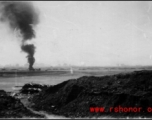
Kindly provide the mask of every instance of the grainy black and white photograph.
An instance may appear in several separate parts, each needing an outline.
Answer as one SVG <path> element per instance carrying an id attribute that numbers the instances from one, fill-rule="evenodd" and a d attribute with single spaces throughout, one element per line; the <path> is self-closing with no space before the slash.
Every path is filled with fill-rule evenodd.
<path id="1" fill-rule="evenodd" d="M 52 119 L 81 118 L 92 119 L 97 118 L 101 119 L 126 118 L 152 118 L 152 13 L 152 1 L 0 1 L 0 118 L 35 118 Z"/>

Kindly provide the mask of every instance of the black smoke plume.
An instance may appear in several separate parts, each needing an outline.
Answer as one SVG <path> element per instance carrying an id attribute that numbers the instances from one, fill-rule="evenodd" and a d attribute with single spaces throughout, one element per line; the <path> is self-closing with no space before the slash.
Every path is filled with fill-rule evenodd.
<path id="1" fill-rule="evenodd" d="M 32 44 L 28 44 L 30 45 L 22 45 L 21 48 L 22 50 L 27 52 L 28 54 L 27 59 L 28 57 L 29 66 L 29 70 L 34 70 L 33 65 L 35 61 L 34 55 L 35 51 L 35 46 Z"/>
<path id="2" fill-rule="evenodd" d="M 35 61 L 34 55 L 35 51 L 35 46 L 32 44 L 27 44 L 27 40 L 28 41 L 35 37 L 35 32 L 33 28 L 33 27 L 37 25 L 39 21 L 38 17 L 38 13 L 37 10 L 35 10 L 34 6 L 29 2 L 0 2 L 0 6 L 1 18 L 0 17 L 1 22 L 8 22 L 11 29 L 14 31 L 15 29 L 19 31 L 22 37 L 22 42 L 21 49 L 28 54 L 27 56 L 29 64 L 29 70 L 34 70 L 33 67 L 33 65 Z"/>

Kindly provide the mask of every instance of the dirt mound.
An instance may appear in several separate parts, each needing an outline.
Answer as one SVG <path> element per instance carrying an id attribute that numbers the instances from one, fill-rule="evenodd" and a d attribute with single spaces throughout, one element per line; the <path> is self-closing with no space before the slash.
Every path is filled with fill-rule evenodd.
<path id="1" fill-rule="evenodd" d="M 26 84 L 21 88 L 20 93 L 25 94 L 33 94 L 38 93 L 44 89 L 48 88 L 48 86 L 46 85 L 42 85 L 34 83 L 28 83 Z"/>
<path id="2" fill-rule="evenodd" d="M 38 115 L 33 113 L 25 107 L 24 106 L 20 101 L 20 100 L 8 95 L 4 90 L 0 90 L 0 118 L 26 118 L 24 117 L 32 118 L 42 118 L 45 116 Z"/>
<path id="3" fill-rule="evenodd" d="M 57 85 L 51 86 L 44 90 L 43 90 L 38 94 L 33 97 L 32 101 L 34 104 L 32 107 L 36 110 L 41 110 L 45 111 L 49 113 L 53 113 L 59 115 L 63 115 L 67 117 L 99 117 L 103 116 L 122 117 L 152 117 L 152 116 L 151 112 L 148 112 L 147 109 L 148 107 L 152 106 L 152 71 L 148 71 L 144 70 L 146 71 L 137 71 L 130 73 L 126 73 L 108 76 L 97 77 L 91 76 L 89 77 L 85 76 L 78 79 L 74 79 L 66 81 Z M 128 112 L 118 111 L 120 112 L 109 111 L 111 106 L 112 107 L 114 108 L 119 106 L 123 107 L 132 107 L 141 108 L 143 109 L 139 112 Z M 104 107 L 106 111 L 102 112 L 90 112 L 90 107 Z"/>

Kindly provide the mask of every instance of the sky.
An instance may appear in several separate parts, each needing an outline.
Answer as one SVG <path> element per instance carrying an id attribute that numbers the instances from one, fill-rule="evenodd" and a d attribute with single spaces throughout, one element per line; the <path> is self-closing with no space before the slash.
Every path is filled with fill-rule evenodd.
<path id="1" fill-rule="evenodd" d="M 52 66 L 61 65 L 67 64 L 67 65 L 90 66 L 105 66 L 134 65 L 152 65 L 152 2 L 150 1 L 32 1 L 33 5 L 36 7 L 39 12 L 39 16 L 40 20 L 39 24 L 35 28 L 36 38 L 33 39 L 33 43 L 34 43 L 36 47 L 35 60 L 35 65 L 41 64 L 42 65 Z M 0 65 L 17 65 L 23 66 L 28 63 L 26 58 L 27 54 L 20 50 L 20 42 L 17 37 L 15 33 L 11 31 L 7 24 L 0 23 Z"/>

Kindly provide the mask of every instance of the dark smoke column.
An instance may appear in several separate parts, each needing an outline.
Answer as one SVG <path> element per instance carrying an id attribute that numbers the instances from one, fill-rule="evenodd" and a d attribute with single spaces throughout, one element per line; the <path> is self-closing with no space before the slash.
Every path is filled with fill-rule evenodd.
<path id="1" fill-rule="evenodd" d="M 34 55 L 35 51 L 35 46 L 32 44 L 27 44 L 27 40 L 28 41 L 35 37 L 35 32 L 33 28 L 33 27 L 37 25 L 39 21 L 38 16 L 38 12 L 34 9 L 33 5 L 29 2 L 0 2 L 0 10 L 1 14 L 0 19 L 2 23 L 8 22 L 13 32 L 15 29 L 19 31 L 22 37 L 22 42 L 21 49 L 29 55 L 27 55 L 29 66 L 29 70 L 34 70 L 33 65 L 35 61 Z"/>
<path id="2" fill-rule="evenodd" d="M 24 52 L 25 50 L 28 54 L 27 59 L 28 57 L 29 69 L 31 71 L 33 71 L 34 70 L 33 65 L 35 61 L 34 54 L 35 50 L 35 46 L 32 44 L 30 45 L 22 45 L 22 47 L 21 47 Z"/>

